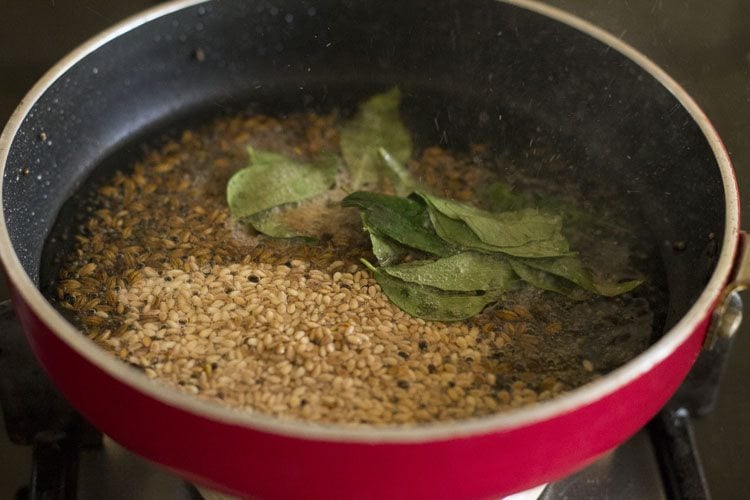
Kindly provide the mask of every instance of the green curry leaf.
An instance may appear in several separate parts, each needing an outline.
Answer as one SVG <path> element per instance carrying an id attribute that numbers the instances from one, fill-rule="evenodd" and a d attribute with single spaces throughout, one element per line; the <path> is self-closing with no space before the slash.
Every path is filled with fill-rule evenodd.
<path id="1" fill-rule="evenodd" d="M 454 249 L 437 235 L 430 224 L 426 209 L 423 205 L 411 199 L 372 192 L 359 191 L 349 195 L 341 201 L 343 207 L 358 207 L 361 211 L 365 229 L 380 236 L 385 236 L 405 246 L 428 253 L 442 256 L 454 253 Z"/>
<path id="2" fill-rule="evenodd" d="M 429 216 L 437 234 L 444 240 L 459 248 L 470 249 L 487 253 L 502 253 L 517 257 L 527 257 L 531 258 L 540 257 L 567 256 L 574 254 L 570 252 L 567 240 L 560 234 L 549 240 L 533 241 L 517 247 L 499 247 L 483 242 L 463 221 L 452 219 L 435 210 L 429 210 Z"/>
<path id="3" fill-rule="evenodd" d="M 510 264 L 514 272 L 524 281 L 536 288 L 543 290 L 555 292 L 569 297 L 575 300 L 582 300 L 586 298 L 588 294 L 572 282 L 541 270 L 531 267 L 520 261 L 514 260 L 509 260 Z"/>
<path id="4" fill-rule="evenodd" d="M 436 232 L 442 239 L 451 244 L 460 248 L 475 250 L 494 253 L 498 252 L 502 249 L 493 245 L 489 245 L 480 240 L 476 234 L 462 221 L 450 218 L 438 211 L 428 207 L 428 213 L 432 224 Z"/>
<path id="5" fill-rule="evenodd" d="M 334 185 L 338 162 L 334 157 L 326 157 L 318 163 L 309 163 L 295 160 L 273 152 L 258 150 L 249 146 L 248 150 L 250 159 L 249 166 L 235 173 L 230 179 L 227 186 L 227 199 L 230 211 L 235 218 L 242 219 L 285 204 L 294 203 L 322 194 Z"/>
<path id="6" fill-rule="evenodd" d="M 463 252 L 451 256 L 435 260 L 422 260 L 381 268 L 384 272 L 395 278 L 448 291 L 469 292 L 495 290 L 510 290 L 516 285 L 517 279 L 508 262 L 501 257 L 471 252 Z"/>
<path id="7" fill-rule="evenodd" d="M 395 87 L 387 92 L 373 96 L 361 105 L 356 116 L 342 127 L 340 137 L 340 146 L 342 155 L 351 175 L 352 188 L 356 190 L 365 185 L 378 185 L 383 176 L 384 168 L 380 148 L 384 148 L 397 163 L 401 164 L 406 162 L 412 154 L 412 142 L 406 126 L 402 123 L 399 114 L 399 108 L 401 96 L 399 89 Z"/>
<path id="8" fill-rule="evenodd" d="M 545 214 L 533 209 L 523 209 L 509 212 L 493 213 L 460 202 L 439 197 L 425 193 L 419 192 L 418 195 L 433 209 L 452 219 L 463 221 L 476 235 L 484 243 L 501 248 L 520 247 L 534 241 L 556 240 L 563 241 L 561 217 Z"/>
<path id="9" fill-rule="evenodd" d="M 521 262 L 527 266 L 542 272 L 565 279 L 590 292 L 609 297 L 619 295 L 632 290 L 641 284 L 643 280 L 631 280 L 618 283 L 607 283 L 595 281 L 590 272 L 586 269 L 578 258 L 572 257 L 564 257 L 552 259 L 523 259 Z"/>
<path id="10" fill-rule="evenodd" d="M 412 316 L 428 320 L 439 321 L 456 321 L 469 318 L 479 313 L 489 304 L 498 300 L 501 294 L 499 292 L 480 295 L 476 294 L 448 292 L 432 287 L 404 281 L 389 275 L 381 269 L 375 267 L 364 259 L 364 264 L 372 271 L 383 292 L 396 306 Z"/>
<path id="11" fill-rule="evenodd" d="M 561 230 L 561 222 L 558 217 L 545 215 L 530 209 L 495 214 L 455 201 L 437 197 L 420 192 L 416 194 L 427 203 L 429 216 L 437 234 L 443 239 L 458 247 L 486 252 L 503 253 L 518 257 L 550 257 L 570 255 L 569 245 Z"/>

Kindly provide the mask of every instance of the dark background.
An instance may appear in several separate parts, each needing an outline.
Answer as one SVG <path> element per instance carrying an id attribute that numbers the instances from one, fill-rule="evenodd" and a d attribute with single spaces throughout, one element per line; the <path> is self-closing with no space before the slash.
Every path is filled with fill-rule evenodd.
<path id="1" fill-rule="evenodd" d="M 638 48 L 666 70 L 693 95 L 713 122 L 726 145 L 738 174 L 742 198 L 750 201 L 750 0 L 546 0 L 548 4 L 563 8 L 599 25 Z M 70 50 L 94 34 L 133 13 L 158 3 L 144 0 L 0 0 L 0 123 L 4 123 L 25 93 L 50 66 Z M 750 373 L 750 321 L 738 333 L 739 338 L 730 360 L 717 410 L 714 414 L 696 422 L 697 436 L 714 499 L 750 499 L 750 464 L 750 393 L 747 389 Z M 0 496 L 5 496 L 28 479 L 28 452 L 9 448 L 0 432 Z M 750 205 L 744 204 L 743 220 L 750 220 Z M 4 289 L 0 289 L 0 299 L 8 296 Z"/>

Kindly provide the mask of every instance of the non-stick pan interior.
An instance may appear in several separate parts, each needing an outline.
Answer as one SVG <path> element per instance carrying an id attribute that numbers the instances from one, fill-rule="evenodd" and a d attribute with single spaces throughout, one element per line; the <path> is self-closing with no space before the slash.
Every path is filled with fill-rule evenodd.
<path id="1" fill-rule="evenodd" d="M 533 149 L 543 147 L 567 159 L 568 172 L 551 171 L 543 161 L 532 164 L 536 176 L 566 175 L 587 185 L 617 185 L 625 202 L 639 208 L 647 227 L 644 236 L 660 246 L 670 294 L 667 327 L 682 316 L 704 287 L 714 267 L 724 226 L 725 202 L 719 168 L 705 136 L 681 103 L 648 72 L 609 46 L 573 28 L 517 6 L 486 0 L 435 0 L 411 2 L 283 1 L 273 2 L 224 1 L 188 7 L 139 25 L 97 48 L 58 77 L 35 103 L 14 138 L 4 173 L 3 204 L 12 242 L 26 271 L 39 284 L 42 249 L 63 204 L 99 165 L 121 166 L 139 153 L 138 143 L 158 132 L 201 117 L 252 104 L 265 112 L 351 106 L 367 93 L 398 84 L 405 94 L 404 113 L 420 144 L 439 143 L 458 149 L 471 142 L 487 142 L 512 157 L 527 158 Z"/>

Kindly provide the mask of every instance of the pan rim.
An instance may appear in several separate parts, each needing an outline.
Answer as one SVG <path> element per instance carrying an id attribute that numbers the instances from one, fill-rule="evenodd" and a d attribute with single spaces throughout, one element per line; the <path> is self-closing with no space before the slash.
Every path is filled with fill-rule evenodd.
<path id="1" fill-rule="evenodd" d="M 24 270 L 12 245 L 4 216 L 0 222 L 0 256 L 12 285 L 38 318 L 68 346 L 87 361 L 117 380 L 142 394 L 159 402 L 214 422 L 295 438 L 360 443 L 401 443 L 434 441 L 505 432 L 539 423 L 592 404 L 616 392 L 639 378 L 668 357 L 691 336 L 710 312 L 732 270 L 739 237 L 739 196 L 737 182 L 728 154 L 716 131 L 702 110 L 679 84 L 647 57 L 615 36 L 591 23 L 557 8 L 530 0 L 495 0 L 531 11 L 571 27 L 613 48 L 635 63 L 665 87 L 688 112 L 702 131 L 712 150 L 722 178 L 725 200 L 725 227 L 719 259 L 708 283 L 697 300 L 675 326 L 645 351 L 605 376 L 550 400 L 484 417 L 453 422 L 439 422 L 417 426 L 381 427 L 360 427 L 344 424 L 327 424 L 281 419 L 266 415 L 245 413 L 220 406 L 155 383 L 144 374 L 111 357 L 82 334 L 47 301 Z M 146 23 L 174 12 L 205 3 L 211 0 L 175 0 L 130 17 L 88 40 L 59 61 L 28 92 L 14 112 L 0 137 L 0 212 L 4 213 L 2 195 L 5 168 L 10 147 L 25 117 L 48 87 L 82 59 L 108 42 Z"/>

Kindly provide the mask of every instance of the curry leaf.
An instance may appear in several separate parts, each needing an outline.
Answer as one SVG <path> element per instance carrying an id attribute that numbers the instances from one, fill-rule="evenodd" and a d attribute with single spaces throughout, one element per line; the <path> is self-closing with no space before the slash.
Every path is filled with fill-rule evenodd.
<path id="1" fill-rule="evenodd" d="M 384 170 L 383 160 L 379 148 L 385 148 L 396 162 L 405 163 L 412 154 L 412 143 L 407 129 L 400 119 L 399 110 L 401 95 L 399 89 L 395 87 L 387 92 L 373 96 L 361 105 L 356 116 L 342 127 L 340 137 L 340 146 L 343 158 L 349 170 L 353 189 L 358 189 L 364 185 L 378 185 Z"/>
<path id="2" fill-rule="evenodd" d="M 571 254 L 568 242 L 561 231 L 553 231 L 547 239 L 531 240 L 519 246 L 500 246 L 488 243 L 482 240 L 464 220 L 456 219 L 450 217 L 439 210 L 433 204 L 428 204 L 428 211 L 430 219 L 437 234 L 444 240 L 461 248 L 478 250 L 483 252 L 502 253 L 519 257 L 546 257 L 565 256 Z M 505 218 L 504 223 L 496 222 L 494 226 L 494 231 L 502 231 L 511 224 L 512 218 Z M 465 217 L 471 219 L 470 211 L 479 209 L 451 201 L 452 206 L 463 205 Z M 492 221 L 486 224 L 474 221 L 475 225 L 484 224 L 485 233 L 493 230 Z M 488 222 L 493 220 L 485 217 Z M 517 224 L 523 224 L 522 219 Z M 419 196 L 425 198 L 420 192 Z M 493 240 L 498 241 L 499 237 Z"/>
<path id="3" fill-rule="evenodd" d="M 428 207 L 428 212 L 430 219 L 437 234 L 444 240 L 460 248 L 471 249 L 495 253 L 500 251 L 500 248 L 493 245 L 489 245 L 480 240 L 472 230 L 462 221 L 450 218 L 438 211 Z"/>
<path id="4" fill-rule="evenodd" d="M 461 220 L 473 231 L 482 242 L 499 248 L 514 247 L 519 247 L 535 241 L 556 240 L 560 242 L 564 241 L 561 231 L 562 227 L 561 217 L 545 214 L 533 209 L 525 209 L 514 211 L 495 213 L 490 212 L 459 202 L 419 192 L 418 194 L 431 208 L 454 220 Z"/>
<path id="5" fill-rule="evenodd" d="M 363 259 L 364 264 L 371 270 L 385 295 L 398 307 L 412 316 L 428 320 L 441 321 L 456 321 L 469 318 L 479 313 L 489 304 L 498 300 L 501 296 L 500 292 L 480 295 L 467 293 L 446 292 L 432 287 L 404 281 L 389 275 Z"/>
<path id="6" fill-rule="evenodd" d="M 384 272 L 394 277 L 405 281 L 449 291 L 461 291 L 466 292 L 496 290 L 510 290 L 516 285 L 517 279 L 508 262 L 501 257 L 471 252 L 463 252 L 451 256 L 435 260 L 421 260 L 383 268 Z"/>
<path id="7" fill-rule="evenodd" d="M 365 229 L 378 235 L 388 237 L 405 246 L 428 253 L 442 256 L 454 253 L 454 249 L 437 235 L 432 228 L 426 209 L 423 205 L 411 199 L 372 192 L 359 191 L 351 194 L 342 200 L 342 207 L 358 207 L 361 211 Z"/>
<path id="8" fill-rule="evenodd" d="M 250 165 L 234 174 L 227 184 L 227 200 L 231 214 L 241 220 L 246 220 L 250 217 L 273 208 L 307 199 L 321 194 L 326 191 L 334 184 L 338 161 L 332 157 L 327 157 L 315 164 L 298 161 L 272 152 L 259 150 L 249 147 Z"/>
<path id="9" fill-rule="evenodd" d="M 565 257 L 553 259 L 526 259 L 522 260 L 523 264 L 534 269 L 565 279 L 584 289 L 597 294 L 607 296 L 614 296 L 622 294 L 632 290 L 641 284 L 643 280 L 633 280 L 617 283 L 607 283 L 595 281 L 591 274 L 583 265 L 579 259 L 572 257 Z"/>
<path id="10" fill-rule="evenodd" d="M 570 281 L 566 280 L 554 275 L 538 269 L 531 267 L 520 261 L 514 260 L 510 260 L 509 262 L 514 272 L 524 281 L 535 288 L 555 292 L 576 300 L 584 300 L 587 296 L 586 292 Z"/>

